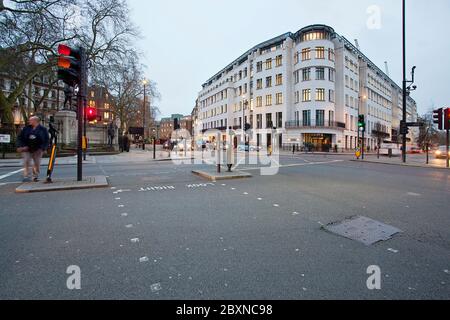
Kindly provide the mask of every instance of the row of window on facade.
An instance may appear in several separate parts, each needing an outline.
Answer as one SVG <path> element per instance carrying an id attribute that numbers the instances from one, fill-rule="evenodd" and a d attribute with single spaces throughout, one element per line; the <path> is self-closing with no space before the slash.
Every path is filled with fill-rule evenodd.
<path id="1" fill-rule="evenodd" d="M 385 84 L 378 80 L 373 76 L 370 73 L 368 76 L 368 83 L 376 89 L 377 89 L 390 98 L 392 97 L 392 90 Z"/>
<path id="2" fill-rule="evenodd" d="M 303 48 L 300 52 L 296 52 L 294 55 L 294 64 L 298 64 L 300 62 L 300 58 L 301 56 L 301 61 L 306 61 L 311 60 L 311 58 L 314 52 L 315 59 L 324 60 L 326 57 L 326 53 L 327 51 L 328 60 L 331 61 L 335 61 L 335 54 L 334 49 L 330 48 L 326 49 L 326 48 L 322 46 L 318 46 L 313 49 L 308 47 L 309 48 Z"/>

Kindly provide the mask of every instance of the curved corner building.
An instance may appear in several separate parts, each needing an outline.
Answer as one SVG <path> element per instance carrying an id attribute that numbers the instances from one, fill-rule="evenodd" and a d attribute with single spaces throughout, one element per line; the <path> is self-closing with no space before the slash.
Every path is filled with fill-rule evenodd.
<path id="1" fill-rule="evenodd" d="M 357 146 L 358 126 L 358 114 L 365 114 L 366 128 L 365 145 L 374 150 L 377 138 L 382 136 L 384 141 L 395 142 L 399 141 L 398 135 L 402 113 L 402 95 L 401 88 L 372 62 L 356 47 L 344 37 L 337 34 L 332 27 L 324 25 L 312 25 L 301 29 L 295 33 L 287 33 L 262 43 L 249 50 L 204 83 L 197 102 L 197 123 L 194 134 L 199 135 L 210 129 L 217 129 L 224 132 L 229 127 L 242 128 L 243 124 L 250 124 L 251 128 L 261 129 L 252 143 L 259 145 L 271 144 L 271 132 L 263 129 L 284 129 L 279 142 L 281 146 L 304 145 L 313 146 L 315 150 L 326 151 L 337 146 L 341 150 L 351 150 Z M 415 101 L 408 97 L 408 121 L 416 121 L 417 109 Z M 414 141 L 413 131 L 408 140 Z"/>

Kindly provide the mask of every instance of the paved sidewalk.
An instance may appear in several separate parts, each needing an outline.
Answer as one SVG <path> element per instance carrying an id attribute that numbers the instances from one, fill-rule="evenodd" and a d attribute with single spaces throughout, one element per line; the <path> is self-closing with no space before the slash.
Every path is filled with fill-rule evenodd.
<path id="1" fill-rule="evenodd" d="M 351 159 L 351 161 L 359 162 L 374 163 L 392 165 L 405 166 L 412 167 L 440 169 L 447 169 L 444 161 L 437 161 L 430 158 L 430 163 L 427 165 L 425 161 L 418 161 L 418 159 L 413 157 L 408 160 L 407 156 L 407 162 L 403 163 L 401 158 L 397 157 L 390 158 L 386 157 L 380 157 L 379 159 L 375 156 L 370 156 L 363 160 Z"/>
<path id="2" fill-rule="evenodd" d="M 18 159 L 14 160 L 9 159 L 7 160 L 0 160 L 0 167 L 22 167 L 23 165 L 23 161 L 22 159 Z M 73 157 L 56 158 L 55 163 L 56 166 L 61 165 L 76 165 L 77 163 L 77 158 L 77 156 Z M 86 161 L 83 161 L 84 164 L 95 164 L 96 162 L 96 157 L 92 156 L 87 156 Z M 48 166 L 49 158 L 43 158 L 41 162 L 41 167 L 46 167 Z"/>

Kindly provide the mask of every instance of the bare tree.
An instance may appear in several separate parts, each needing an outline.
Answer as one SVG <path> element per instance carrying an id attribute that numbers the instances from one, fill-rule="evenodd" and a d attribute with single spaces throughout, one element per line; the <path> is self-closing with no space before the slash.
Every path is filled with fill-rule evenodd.
<path id="1" fill-rule="evenodd" d="M 127 128 L 137 119 L 142 117 L 141 112 L 143 112 L 143 85 L 144 75 L 143 71 L 144 67 L 140 64 L 138 54 L 134 49 L 128 49 L 128 51 L 116 56 L 109 64 L 96 64 L 92 71 L 94 84 L 104 87 L 110 94 L 112 98 L 113 104 L 112 108 L 115 115 L 121 121 L 120 133 L 124 132 L 125 128 Z M 150 82 L 147 86 L 148 90 L 147 93 L 148 101 L 154 101 L 161 98 L 156 88 L 156 83 Z"/>
<path id="2" fill-rule="evenodd" d="M 419 135 L 417 139 L 417 142 L 420 148 L 424 149 L 428 146 L 434 144 L 439 144 L 441 138 L 440 133 L 435 126 L 433 122 L 433 111 L 431 108 L 427 113 L 423 115 L 419 118 L 419 122 L 422 122 L 424 125 L 420 128 Z"/>
<path id="3" fill-rule="evenodd" d="M 0 116 L 5 123 L 12 124 L 12 109 L 17 103 L 19 97 L 23 95 L 26 87 L 36 76 L 55 74 L 56 50 L 58 44 L 66 43 L 72 46 L 84 46 L 87 50 L 92 65 L 99 65 L 107 63 L 117 55 L 123 54 L 130 42 L 138 33 L 130 21 L 128 7 L 125 0 L 100 0 L 96 1 L 82 0 L 56 0 L 22 1 L 10 1 L 11 5 L 7 8 L 2 0 L 0 4 L 0 73 L 6 74 L 17 83 L 10 93 L 0 88 Z"/>

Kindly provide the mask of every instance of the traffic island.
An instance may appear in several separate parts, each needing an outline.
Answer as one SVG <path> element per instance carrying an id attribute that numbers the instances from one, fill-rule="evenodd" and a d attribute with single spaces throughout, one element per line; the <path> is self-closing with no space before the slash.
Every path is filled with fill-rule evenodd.
<path id="1" fill-rule="evenodd" d="M 78 181 L 75 179 L 55 179 L 53 183 L 46 183 L 45 181 L 24 183 L 16 189 L 16 193 L 32 193 L 39 192 L 62 191 L 75 190 L 86 189 L 101 188 L 108 187 L 108 182 L 106 176 L 94 176 L 92 177 L 85 177 L 82 181 Z"/>
<path id="2" fill-rule="evenodd" d="M 193 174 L 199 176 L 203 178 L 211 181 L 226 180 L 239 179 L 250 178 L 253 176 L 249 173 L 248 173 L 240 171 L 235 171 L 229 172 L 225 169 L 221 170 L 219 174 L 216 169 L 212 169 L 210 170 L 196 170 L 192 171 Z"/>

